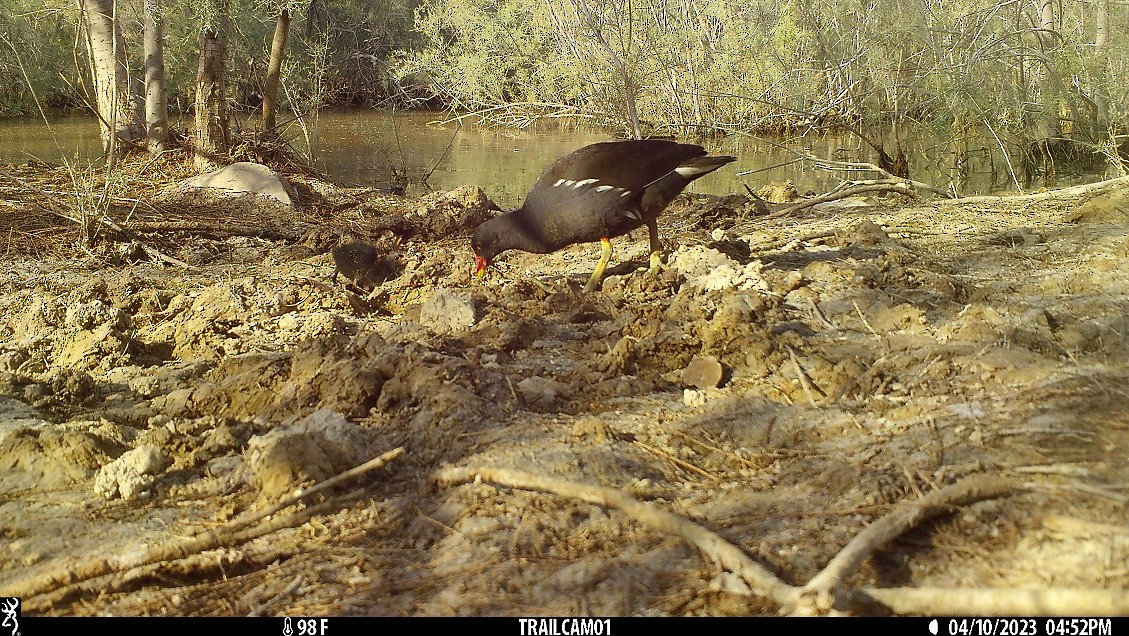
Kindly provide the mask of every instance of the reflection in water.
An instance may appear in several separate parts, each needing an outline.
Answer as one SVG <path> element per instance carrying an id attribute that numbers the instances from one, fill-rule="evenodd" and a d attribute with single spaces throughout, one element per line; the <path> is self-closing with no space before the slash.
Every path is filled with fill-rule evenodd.
<path id="1" fill-rule="evenodd" d="M 569 122 L 551 122 L 521 130 L 483 128 L 431 123 L 446 118 L 443 114 L 414 112 L 392 113 L 363 110 L 322 112 L 317 122 L 317 165 L 339 184 L 384 185 L 407 178 L 410 194 L 471 184 L 481 186 L 501 207 L 515 208 L 540 172 L 558 158 L 588 143 L 610 139 L 610 135 Z M 744 193 L 746 185 L 755 190 L 771 180 L 791 179 L 799 191 L 827 191 L 848 175 L 820 170 L 797 159 L 797 152 L 840 161 L 875 161 L 872 151 L 851 135 L 810 133 L 790 138 L 732 136 L 701 141 L 712 153 L 735 155 L 739 161 L 692 184 L 688 191 L 715 194 Z M 993 159 L 994 141 L 964 141 L 960 160 L 948 140 L 925 135 L 910 139 L 907 149 L 913 178 L 946 188 L 955 181 L 963 194 L 1014 188 L 1005 162 Z M 81 114 L 54 117 L 51 132 L 40 119 L 25 118 L 0 121 L 0 162 L 22 162 L 32 157 L 53 162 L 66 158 L 94 159 L 101 150 L 95 119 Z M 307 152 L 302 127 L 292 121 L 283 132 L 299 152 Z M 254 116 L 240 117 L 245 127 L 253 126 Z M 176 125 L 186 131 L 192 120 L 187 117 Z M 853 178 L 866 178 L 865 173 L 856 173 Z M 426 185 L 419 183 L 430 172 Z"/>

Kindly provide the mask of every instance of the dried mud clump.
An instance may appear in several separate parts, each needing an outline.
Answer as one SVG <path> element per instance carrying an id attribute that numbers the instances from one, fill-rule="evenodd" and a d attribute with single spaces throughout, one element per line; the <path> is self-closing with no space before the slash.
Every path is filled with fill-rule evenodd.
<path id="1" fill-rule="evenodd" d="M 425 237 L 430 240 L 470 234 L 476 226 L 493 216 L 499 209 L 479 187 L 464 186 L 448 192 L 438 192 L 422 197 L 412 206 L 397 207 L 392 209 L 382 208 L 372 210 L 375 216 L 366 225 L 370 232 L 391 232 L 405 239 Z"/>

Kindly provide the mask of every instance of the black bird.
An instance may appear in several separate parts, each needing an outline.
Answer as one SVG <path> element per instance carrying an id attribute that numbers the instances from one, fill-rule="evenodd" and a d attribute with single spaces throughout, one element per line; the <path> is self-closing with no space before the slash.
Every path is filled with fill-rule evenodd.
<path id="1" fill-rule="evenodd" d="M 485 269 L 499 253 L 511 249 L 537 253 L 550 253 L 573 244 L 600 241 L 603 248 L 601 257 L 585 289 L 591 292 L 599 284 L 611 254 L 610 239 L 646 225 L 649 231 L 652 270 L 661 267 L 657 217 L 689 183 L 735 160 L 733 156 L 709 156 L 701 146 L 662 140 L 629 140 L 591 144 L 559 159 L 538 178 L 527 195 L 524 205 L 516 211 L 487 221 L 478 227 L 472 241 L 478 275 L 484 275 Z"/>
<path id="2" fill-rule="evenodd" d="M 360 242 L 354 242 L 334 247 L 331 252 L 336 267 L 331 280 L 335 284 L 338 273 L 342 274 L 359 287 L 371 292 L 375 286 L 398 276 L 404 268 L 394 255 L 382 256 L 375 246 Z"/>

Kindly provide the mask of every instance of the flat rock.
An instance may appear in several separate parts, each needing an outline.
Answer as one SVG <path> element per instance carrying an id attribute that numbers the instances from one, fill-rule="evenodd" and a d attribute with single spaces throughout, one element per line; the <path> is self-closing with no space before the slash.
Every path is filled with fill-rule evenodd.
<path id="1" fill-rule="evenodd" d="M 571 395 L 571 385 L 554 380 L 537 376 L 531 376 L 521 381 L 516 385 L 519 392 L 524 396 L 528 398 L 534 398 L 554 400 L 559 397 Z"/>
<path id="2" fill-rule="evenodd" d="M 215 171 L 196 176 L 183 182 L 181 187 L 203 188 L 227 191 L 234 194 L 253 194 L 272 198 L 286 205 L 292 205 L 291 191 L 289 185 L 276 173 L 266 166 L 251 162 L 237 162 Z"/>
<path id="3" fill-rule="evenodd" d="M 250 438 L 244 453 L 245 476 L 248 482 L 259 490 L 260 502 L 274 502 L 292 493 L 294 489 L 308 486 L 327 479 L 359 464 L 366 458 L 366 438 L 363 430 L 339 413 L 328 409 L 322 409 L 295 423 L 277 427 L 264 434 Z"/>
<path id="4" fill-rule="evenodd" d="M 477 309 L 474 301 L 469 294 L 456 292 L 449 289 L 440 289 L 420 306 L 419 322 L 437 334 L 450 334 L 460 332 L 473 326 L 477 319 Z"/>
<path id="5" fill-rule="evenodd" d="M 712 356 L 695 356 L 685 368 L 682 373 L 681 380 L 684 385 L 701 389 L 716 388 L 720 385 L 723 375 L 722 365 Z"/>
<path id="6" fill-rule="evenodd" d="M 1122 223 L 1129 220 L 1129 188 L 1123 188 L 1099 195 L 1078 206 L 1074 210 L 1067 214 L 1063 221 L 1070 223 Z"/>
<path id="7" fill-rule="evenodd" d="M 136 498 L 153 484 L 158 476 L 170 462 L 156 445 L 145 444 L 126 452 L 116 460 L 102 467 L 95 480 L 94 488 L 95 492 L 109 499 L 120 496 L 123 500 L 131 500 Z"/>

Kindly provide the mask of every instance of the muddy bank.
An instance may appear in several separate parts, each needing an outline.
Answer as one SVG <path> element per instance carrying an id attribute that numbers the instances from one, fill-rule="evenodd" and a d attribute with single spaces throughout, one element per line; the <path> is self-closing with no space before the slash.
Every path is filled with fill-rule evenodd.
<path id="1" fill-rule="evenodd" d="M 0 594 L 18 590 L 91 554 L 125 557 L 214 529 L 397 447 L 405 452 L 376 472 L 302 504 L 311 514 L 270 532 L 66 586 L 49 586 L 24 601 L 28 614 L 654 615 L 775 613 L 780 610 L 683 540 L 607 507 L 542 492 L 477 483 L 441 487 L 432 476 L 445 465 L 512 469 L 622 492 L 710 529 L 790 585 L 804 585 L 861 531 L 898 505 L 975 474 L 1011 475 L 1029 481 L 1031 489 L 969 504 L 909 531 L 868 558 L 848 583 L 886 587 L 1126 589 L 1129 557 L 1129 364 L 1129 220 L 1118 197 L 997 205 L 853 201 L 824 205 L 787 219 L 764 219 L 745 197 L 683 197 L 659 221 L 670 256 L 666 272 L 648 274 L 645 236 L 622 238 L 601 293 L 582 293 L 599 246 L 577 246 L 552 255 L 507 254 L 485 283 L 474 280 L 468 236 L 494 210 L 475 188 L 410 200 L 309 181 L 297 182 L 297 210 L 199 200 L 168 203 L 169 216 L 138 219 L 131 234 L 86 254 L 9 256 L 0 282 Z M 332 246 L 357 238 L 397 255 L 400 270 L 370 292 L 333 281 Z M 703 359 L 720 365 L 687 375 Z"/>

